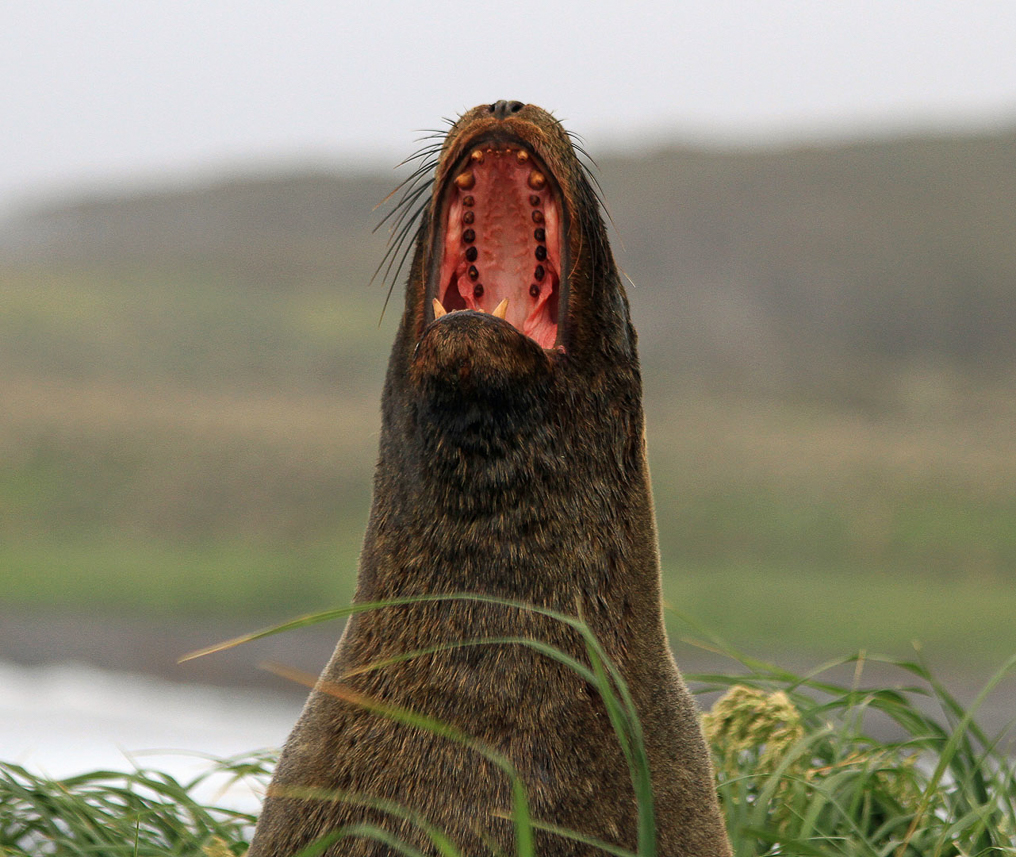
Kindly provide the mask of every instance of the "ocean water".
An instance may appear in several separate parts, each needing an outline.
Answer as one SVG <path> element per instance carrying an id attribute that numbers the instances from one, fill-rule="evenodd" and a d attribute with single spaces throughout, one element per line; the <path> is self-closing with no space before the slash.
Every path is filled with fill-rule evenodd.
<path id="1" fill-rule="evenodd" d="M 169 773 L 183 782 L 209 769 L 209 757 L 225 758 L 261 749 L 280 747 L 300 712 L 299 700 L 249 689 L 242 690 L 180 684 L 136 674 L 111 672 L 76 663 L 26 667 L 0 662 L 0 760 L 21 765 L 38 774 L 59 778 L 94 770 L 128 771 L 137 768 L 154 768 Z M 212 779 L 199 792 L 202 798 L 217 800 L 221 804 L 249 810 L 256 809 L 261 797 L 250 783 L 228 788 Z"/>

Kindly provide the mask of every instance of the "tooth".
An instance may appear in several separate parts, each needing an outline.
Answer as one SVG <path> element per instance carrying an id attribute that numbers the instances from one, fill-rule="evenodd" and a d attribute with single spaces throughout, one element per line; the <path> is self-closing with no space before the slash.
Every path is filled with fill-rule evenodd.
<path id="1" fill-rule="evenodd" d="M 520 149 L 516 154 L 517 161 L 521 164 L 527 162 L 529 159 L 529 154 L 524 150 Z"/>
<path id="2" fill-rule="evenodd" d="M 529 175 L 528 179 L 528 183 L 531 188 L 535 190 L 540 190 L 546 185 L 546 177 L 540 172 L 534 169 Z"/>
<path id="3" fill-rule="evenodd" d="M 508 307 L 508 299 L 504 298 L 491 313 L 499 319 L 505 320 Z"/>
<path id="4" fill-rule="evenodd" d="M 484 155 L 483 151 L 479 148 L 473 150 L 470 156 L 473 161 L 481 165 L 484 161 Z"/>
<path id="5" fill-rule="evenodd" d="M 433 307 L 435 320 L 440 318 L 447 314 L 447 312 L 439 300 L 435 298 L 433 301 Z"/>
<path id="6" fill-rule="evenodd" d="M 458 175 L 455 179 L 455 184 L 461 189 L 466 190 L 472 188 L 475 183 L 475 177 L 473 173 L 467 170 Z"/>

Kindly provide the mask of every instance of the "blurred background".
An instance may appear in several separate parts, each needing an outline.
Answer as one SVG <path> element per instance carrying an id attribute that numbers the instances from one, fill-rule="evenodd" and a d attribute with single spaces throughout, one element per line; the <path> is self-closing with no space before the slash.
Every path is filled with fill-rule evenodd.
<path id="1" fill-rule="evenodd" d="M 317 672 L 341 631 L 330 625 L 177 666 L 186 651 L 299 614 L 348 602 L 368 511 L 383 372 L 399 316 L 401 281 L 385 313 L 386 284 L 370 279 L 385 247 L 376 206 L 408 171 L 391 168 L 462 109 L 505 97 L 552 109 L 595 158 L 640 336 L 651 459 L 672 636 L 685 669 L 714 661 L 682 640 L 715 634 L 751 654 L 802 667 L 860 650 L 910 658 L 918 649 L 960 695 L 970 695 L 1016 646 L 1016 6 L 1006 0 L 947 3 L 859 0 L 625 4 L 598 2 L 468 6 L 460 3 L 44 2 L 6 2 L 0 12 L 0 669 L 0 757 L 53 766 L 108 763 L 96 748 L 190 747 L 226 753 L 282 741 L 304 693 L 255 668 L 269 658 Z M 993 709 L 1007 718 L 1016 704 L 1011 684 Z M 203 723 L 230 734 L 194 744 Z M 236 710 L 264 713 L 247 733 Z M 180 682 L 204 683 L 205 696 L 183 694 Z M 177 731 L 134 731 L 161 718 Z M 166 699 L 184 699 L 186 729 Z"/>

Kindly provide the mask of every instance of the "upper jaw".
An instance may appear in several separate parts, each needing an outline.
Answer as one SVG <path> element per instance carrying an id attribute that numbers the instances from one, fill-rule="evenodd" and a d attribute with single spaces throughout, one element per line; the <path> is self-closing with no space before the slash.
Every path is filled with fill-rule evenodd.
<path id="1" fill-rule="evenodd" d="M 456 154 L 445 153 L 450 165 L 441 166 L 433 206 L 430 264 L 424 308 L 425 322 L 443 316 L 443 311 L 474 310 L 498 315 L 546 350 L 563 348 L 562 335 L 567 307 L 567 206 L 557 178 L 525 139 L 505 129 L 482 129 L 455 144 Z"/>

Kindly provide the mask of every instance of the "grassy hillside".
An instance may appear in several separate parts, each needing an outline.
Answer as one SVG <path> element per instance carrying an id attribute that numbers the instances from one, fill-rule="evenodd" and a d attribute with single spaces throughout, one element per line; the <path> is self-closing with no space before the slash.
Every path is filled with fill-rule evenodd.
<path id="1" fill-rule="evenodd" d="M 1016 136 L 961 140 L 917 140 L 762 154 L 667 151 L 642 158 L 604 157 L 601 174 L 641 336 L 652 463 L 669 598 L 740 644 L 841 650 L 870 643 L 901 651 L 916 636 L 945 651 L 994 660 L 1015 649 L 1016 457 L 1013 453 L 1016 330 Z M 401 305 L 401 283 L 383 320 L 384 285 L 366 286 L 384 247 L 371 208 L 392 184 L 387 177 L 320 174 L 244 180 L 41 207 L 0 227 L 0 369 L 5 403 L 0 410 L 0 566 L 8 571 L 1 596 L 10 603 L 66 604 L 98 609 L 289 614 L 347 598 L 368 504 L 382 374 Z"/>

